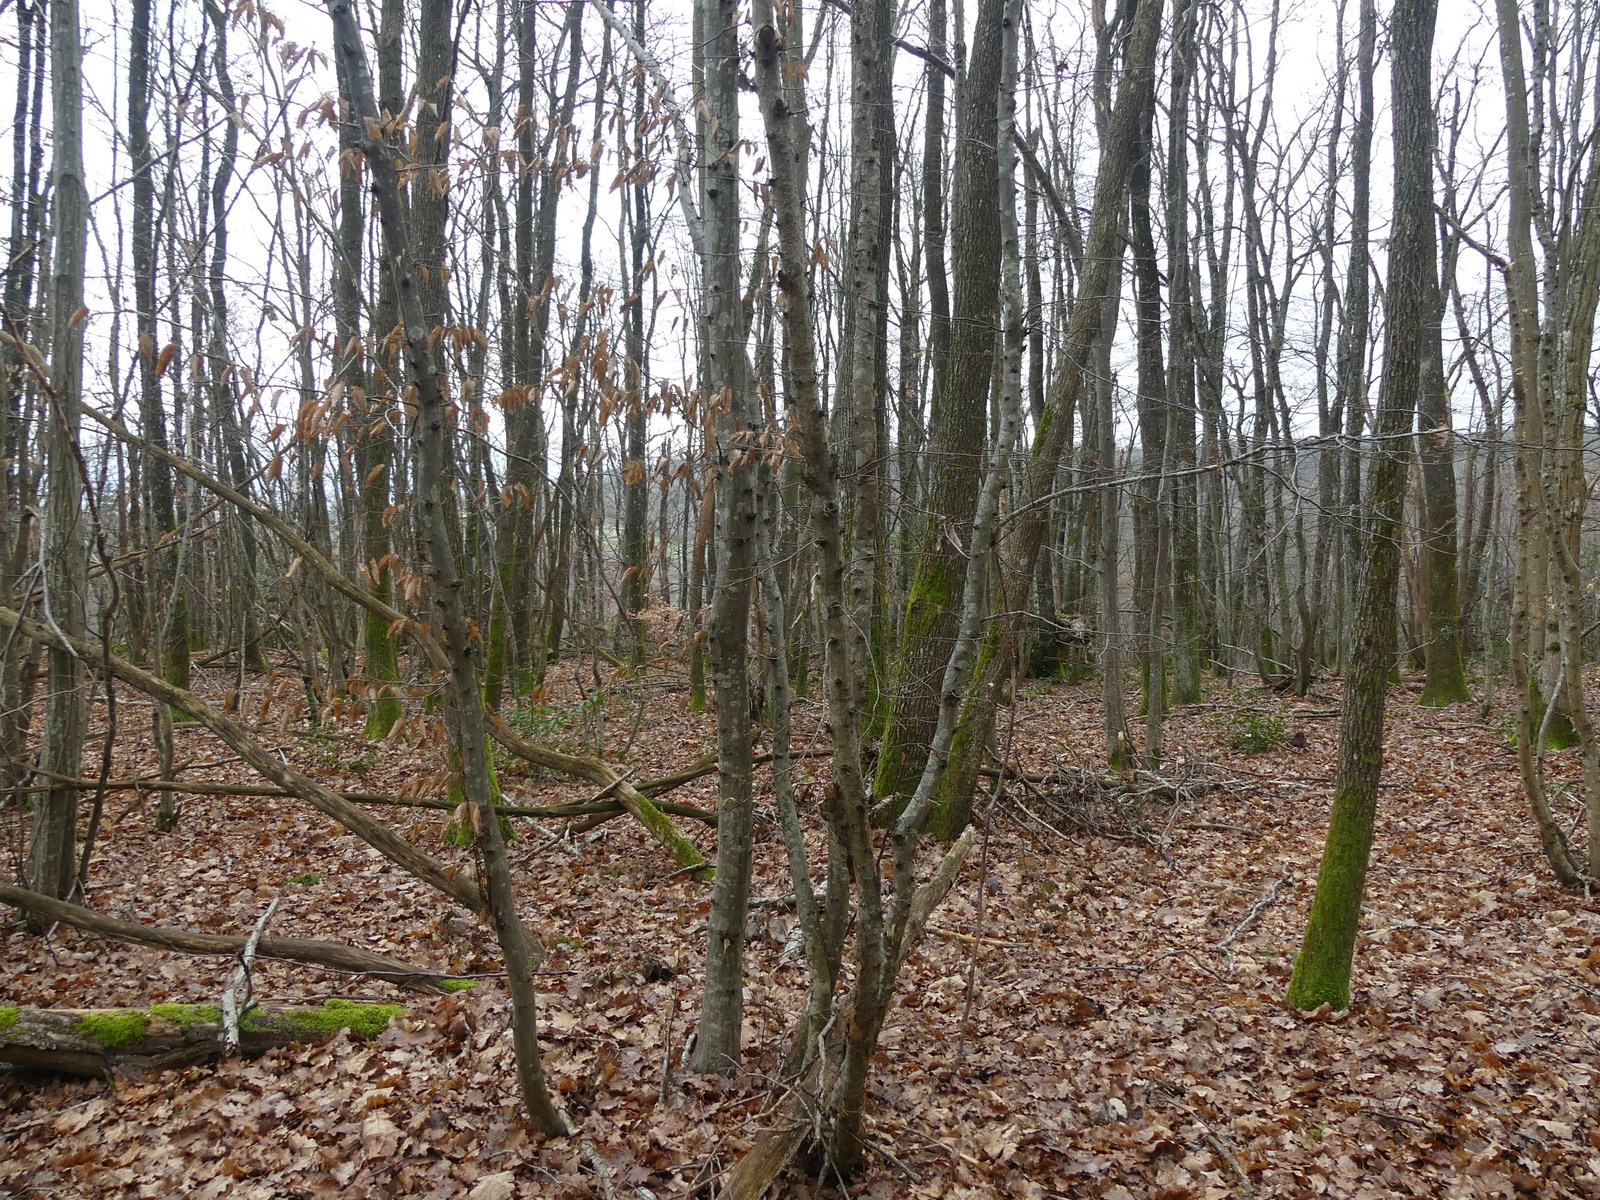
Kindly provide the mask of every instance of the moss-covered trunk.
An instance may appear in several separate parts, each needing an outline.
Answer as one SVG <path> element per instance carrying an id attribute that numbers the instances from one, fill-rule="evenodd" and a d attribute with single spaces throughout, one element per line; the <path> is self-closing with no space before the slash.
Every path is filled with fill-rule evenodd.
<path id="1" fill-rule="evenodd" d="M 1361 523 L 1362 574 L 1342 717 L 1334 802 L 1312 910 L 1287 993 L 1288 1002 L 1305 1011 L 1325 1003 L 1342 1010 L 1350 1006 L 1350 976 L 1371 844 L 1381 770 L 1388 677 L 1395 658 L 1399 555 L 1398 538 L 1407 474 L 1405 442 L 1422 382 L 1422 345 L 1428 284 L 1435 276 L 1431 175 L 1434 117 L 1431 104 L 1430 61 L 1437 0 L 1398 0 L 1394 18 L 1393 108 L 1395 131 L 1395 222 L 1388 269 L 1389 313 L 1367 519 Z"/>

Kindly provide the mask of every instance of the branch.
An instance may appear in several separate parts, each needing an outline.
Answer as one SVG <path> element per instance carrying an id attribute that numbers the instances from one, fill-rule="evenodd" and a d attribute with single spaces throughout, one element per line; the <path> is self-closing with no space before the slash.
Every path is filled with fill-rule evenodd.
<path id="1" fill-rule="evenodd" d="M 125 920 L 0 881 L 0 901 L 51 921 L 66 924 L 107 938 L 197 956 L 234 956 L 240 953 L 248 940 L 243 937 L 208 933 Z M 357 947 L 317 940 L 263 937 L 256 948 L 259 957 L 316 966 L 381 979 L 400 987 L 438 989 L 453 977 Z"/>
<path id="2" fill-rule="evenodd" d="M 338 794 L 273 756 L 240 724 L 197 696 L 114 655 L 104 655 L 104 665 L 117 679 L 195 718 L 235 750 L 243 760 L 267 778 L 349 830 L 393 862 L 477 914 L 486 912 L 482 891 L 456 868 L 437 860 Z M 36 642 L 64 649 L 88 658 L 100 658 L 100 648 L 89 641 L 60 634 L 7 608 L 0 607 L 0 627 L 11 629 Z"/>

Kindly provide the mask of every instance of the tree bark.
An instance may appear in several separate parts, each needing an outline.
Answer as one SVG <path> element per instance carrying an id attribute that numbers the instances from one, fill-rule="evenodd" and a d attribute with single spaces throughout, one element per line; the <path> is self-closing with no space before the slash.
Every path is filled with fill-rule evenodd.
<path id="1" fill-rule="evenodd" d="M 1463 658 L 1458 552 L 1457 488 L 1450 394 L 1443 363 L 1442 328 L 1445 300 L 1437 270 L 1429 279 L 1423 348 L 1424 361 L 1419 404 L 1418 458 L 1422 484 L 1422 572 L 1426 611 L 1424 651 L 1425 679 L 1418 703 L 1427 706 L 1445 706 L 1470 699 Z M 1435 239 L 1432 221 L 1425 234 L 1432 259 Z"/>
<path id="2" fill-rule="evenodd" d="M 88 208 L 82 162 L 82 54 L 77 0 L 50 0 L 50 48 L 53 135 L 51 224 L 53 229 L 50 363 L 44 437 L 48 493 L 43 534 L 46 596 L 43 609 L 47 622 L 67 636 L 80 636 L 86 628 L 87 552 L 83 495 L 87 482 L 80 476 L 77 446 L 81 403 L 85 311 L 83 307 Z M 53 640 L 48 651 L 47 698 L 40 763 L 57 774 L 78 775 L 87 726 L 86 657 L 69 644 Z M 35 809 L 24 874 L 32 889 L 63 900 L 74 890 L 78 790 L 66 785 L 48 792 Z"/>
<path id="3" fill-rule="evenodd" d="M 481 859 L 487 904 L 506 964 L 518 1078 L 525 1110 L 538 1129 L 554 1135 L 570 1132 L 570 1126 L 551 1099 L 543 1073 L 537 1038 L 537 1012 L 531 946 L 517 906 L 502 833 L 494 812 L 496 795 L 478 678 L 478 643 L 469 630 L 450 528 L 448 415 L 442 382 L 432 347 L 431 329 L 409 255 L 405 208 L 389 146 L 383 142 L 352 0 L 329 0 L 336 55 L 344 60 L 350 107 L 372 178 L 373 192 L 392 259 L 392 276 L 399 304 L 408 370 L 417 403 L 414 430 L 417 458 L 416 502 L 420 506 L 419 531 L 427 551 L 429 600 L 434 610 L 447 665 L 446 717 L 452 756 L 457 763 Z M 448 25 L 448 6 L 429 3 L 444 10 L 435 20 Z"/>
<path id="4" fill-rule="evenodd" d="M 994 128 L 1000 57 L 1001 0 L 980 0 L 969 61 L 958 110 L 950 211 L 953 293 L 946 354 L 934 360 L 927 474 L 927 516 L 923 524 L 890 687 L 892 706 L 880 749 L 873 790 L 877 801 L 899 798 L 892 811 L 898 811 L 922 775 L 939 708 L 938 690 L 959 622 L 966 546 L 978 494 L 973 482 L 988 439 L 988 416 L 999 320 L 999 229 L 992 217 L 997 167 Z M 941 837 L 958 837 L 964 822 L 936 811 L 930 831 Z"/>
<path id="5" fill-rule="evenodd" d="M 756 457 L 743 332 L 739 232 L 738 4 L 732 0 L 699 0 L 697 26 L 706 49 L 704 95 L 711 126 L 703 175 L 706 257 L 703 264 L 702 321 L 708 402 L 718 406 L 718 455 L 721 467 L 718 489 L 718 549 L 708 642 L 719 759 L 717 864 L 709 919 L 705 994 L 692 1062 L 697 1070 L 731 1073 L 739 1069 L 742 1034 L 744 932 L 752 865 L 751 721 L 748 670 L 748 628 L 757 537 Z"/>
<path id="6" fill-rule="evenodd" d="M 1428 301 L 1438 268 L 1433 260 L 1432 155 L 1436 130 L 1431 83 L 1431 60 L 1437 0 L 1397 0 L 1392 22 L 1394 43 L 1392 82 L 1395 206 L 1387 276 L 1389 307 L 1369 503 L 1362 524 L 1363 571 L 1343 707 L 1333 809 L 1311 912 L 1287 992 L 1288 1002 L 1305 1011 L 1327 1003 L 1336 1011 L 1350 1008 L 1350 979 L 1381 776 L 1388 678 L 1395 660 L 1400 521 L 1407 479 L 1406 442 L 1424 381 Z"/>

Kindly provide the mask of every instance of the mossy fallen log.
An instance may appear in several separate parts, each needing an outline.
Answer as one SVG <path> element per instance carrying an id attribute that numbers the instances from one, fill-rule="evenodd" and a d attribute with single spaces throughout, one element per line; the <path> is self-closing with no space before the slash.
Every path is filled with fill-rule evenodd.
<path id="1" fill-rule="evenodd" d="M 224 1055 L 224 1030 L 220 1010 L 216 1005 L 158 1004 L 143 1008 L 85 1009 L 46 1009 L 0 1006 L 0 1063 L 58 1074 L 94 1077 L 191 1065 Z M 240 1020 L 240 1052 L 249 1057 L 280 1046 L 325 1040 L 343 1029 L 368 1038 L 382 1032 L 404 1006 L 329 999 L 321 1007 L 275 1006 L 251 1008 Z"/>

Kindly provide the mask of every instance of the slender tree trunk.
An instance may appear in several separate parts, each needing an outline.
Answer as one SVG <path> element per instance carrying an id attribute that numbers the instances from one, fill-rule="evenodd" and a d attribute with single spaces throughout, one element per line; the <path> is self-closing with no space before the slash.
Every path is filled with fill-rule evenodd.
<path id="1" fill-rule="evenodd" d="M 445 495 L 450 486 L 449 420 L 440 372 L 433 356 L 429 321 L 409 256 L 405 207 L 390 149 L 376 134 L 378 116 L 352 0 L 329 0 L 336 54 L 342 60 L 352 116 L 372 178 L 374 196 L 383 226 L 402 324 L 408 372 L 416 396 L 417 500 L 422 509 L 419 526 L 427 554 L 429 598 L 448 665 L 446 711 L 451 748 L 471 811 L 489 906 L 506 965 L 519 1084 L 524 1105 L 535 1126 L 552 1136 L 571 1132 L 569 1124 L 552 1102 L 543 1074 L 537 1039 L 537 1015 L 532 946 L 518 909 L 503 837 L 494 809 L 495 789 L 479 686 L 476 639 L 471 635 L 454 550 L 453 505 Z M 445 9 L 441 21 L 448 33 L 448 7 L 430 0 L 430 7 Z"/>
<path id="2" fill-rule="evenodd" d="M 1437 276 L 1432 233 L 1432 155 L 1436 130 L 1430 70 L 1437 0 L 1397 0 L 1393 16 L 1392 93 L 1395 207 L 1387 277 L 1389 308 L 1368 512 L 1362 526 L 1363 571 L 1343 707 L 1333 809 L 1310 917 L 1288 988 L 1287 1001 L 1305 1011 L 1327 1003 L 1337 1011 L 1350 1007 L 1350 977 L 1370 851 L 1381 771 L 1388 678 L 1395 658 L 1400 525 L 1407 475 L 1406 439 L 1425 380 L 1428 302 Z"/>
<path id="3" fill-rule="evenodd" d="M 647 189 L 640 184 L 631 188 L 628 231 L 630 261 L 629 294 L 626 305 L 627 381 L 626 445 L 624 455 L 624 522 L 623 547 L 626 566 L 623 593 L 625 615 L 631 626 L 631 651 L 636 664 L 644 663 L 643 625 L 637 618 L 648 602 L 650 570 L 647 533 L 649 480 L 645 458 L 648 420 L 646 395 L 649 385 L 649 366 L 644 314 L 645 264 L 650 217 Z M 633 113 L 634 129 L 645 129 L 646 80 L 642 70 L 635 80 Z M 635 0 L 634 35 L 642 42 L 644 36 L 645 0 Z"/>
<path id="4" fill-rule="evenodd" d="M 1172 700 L 1179 705 L 1201 701 L 1200 650 L 1201 633 L 1198 490 L 1192 474 L 1196 461 L 1195 342 L 1190 273 L 1188 169 L 1189 99 L 1194 70 L 1196 12 L 1192 0 L 1174 0 L 1174 29 L 1165 203 L 1169 265 L 1168 439 L 1174 476 L 1168 483 L 1171 519 Z"/>
<path id="5" fill-rule="evenodd" d="M 739 1067 L 742 1030 L 744 936 L 752 865 L 751 724 L 748 670 L 748 628 L 758 528 L 752 398 L 749 394 L 741 305 L 739 223 L 738 0 L 699 0 L 698 27 L 706 49 L 704 98 L 712 124 L 703 176 L 706 259 L 703 265 L 702 316 L 709 403 L 718 407 L 719 543 L 708 636 L 719 758 L 718 851 L 709 922 L 705 992 L 693 1062 L 696 1069 L 731 1073 Z"/>
<path id="6" fill-rule="evenodd" d="M 1374 81 L 1378 19 L 1375 0 L 1361 0 L 1358 21 L 1357 112 L 1352 128 L 1351 161 L 1351 231 L 1345 290 L 1346 321 L 1339 340 L 1336 408 L 1346 415 L 1347 445 L 1342 471 L 1344 492 L 1341 510 L 1345 541 L 1340 558 L 1344 565 L 1344 595 L 1339 599 L 1341 614 L 1348 614 L 1355 596 L 1355 564 L 1360 563 L 1361 440 L 1367 407 L 1366 362 L 1370 324 L 1370 178 L 1374 115 Z M 1348 667 L 1351 663 L 1347 638 L 1348 622 L 1341 619 L 1340 661 Z"/>
<path id="7" fill-rule="evenodd" d="M 88 209 L 82 162 L 82 54 L 77 0 L 49 0 L 53 148 L 51 172 L 53 241 L 51 262 L 49 398 L 43 419 L 48 492 L 44 522 L 45 608 L 49 621 L 70 636 L 82 634 L 86 626 L 87 554 L 82 478 L 77 455 L 82 383 L 84 323 L 84 280 Z M 47 697 L 40 765 L 56 776 L 78 777 L 87 724 L 86 663 L 68 648 L 52 645 L 48 654 Z M 56 786 L 42 796 L 35 811 L 24 874 L 30 890 L 66 900 L 73 889 L 77 864 L 74 855 L 78 793 L 72 786 Z"/>
<path id="8" fill-rule="evenodd" d="M 1425 677 L 1419 705 L 1444 706 L 1470 699 L 1462 652 L 1460 596 L 1458 589 L 1458 545 L 1455 456 L 1450 397 L 1442 356 L 1442 327 L 1444 296 L 1436 273 L 1430 280 L 1424 335 L 1422 390 L 1420 394 L 1418 456 L 1422 481 L 1422 567 L 1426 614 L 1424 651 Z M 1431 222 L 1427 237 L 1431 249 L 1434 240 Z"/>
<path id="9" fill-rule="evenodd" d="M 16 96 L 12 132 L 12 202 L 1 321 L 6 332 L 24 342 L 31 339 L 34 283 L 38 272 L 46 218 L 40 181 L 43 170 L 43 106 L 47 16 L 39 4 L 17 4 Z M 0 452 L 6 460 L 0 475 L 0 526 L 6 542 L 0 545 L 0 594 L 13 595 L 18 581 L 37 555 L 33 540 L 39 533 L 34 505 L 36 475 L 21 448 L 29 438 L 38 389 L 29 380 L 12 345 L 0 345 Z M 33 684 L 37 676 L 38 652 L 30 645 L 4 655 L 0 669 L 0 781 L 15 783 L 22 772 L 31 720 Z"/>
<path id="10" fill-rule="evenodd" d="M 238 374 L 229 358 L 229 309 L 227 296 L 229 191 L 233 184 L 240 125 L 235 111 L 237 102 L 230 71 L 227 35 L 229 20 L 218 0 L 206 0 L 205 8 L 212 27 L 212 61 L 217 93 L 224 114 L 222 146 L 210 189 L 212 254 L 208 265 L 209 335 L 207 354 L 213 420 L 220 434 L 230 482 L 235 488 L 246 489 L 250 474 L 238 400 Z M 255 607 L 258 546 L 247 522 L 238 525 L 244 568 L 229 581 L 235 632 L 241 651 L 240 671 L 267 671 Z"/>
<path id="11" fill-rule="evenodd" d="M 139 410 L 144 436 L 157 446 L 167 448 L 167 421 L 160 393 L 160 379 L 164 371 L 156 324 L 156 267 L 154 237 L 154 157 L 151 150 L 148 118 L 151 87 L 151 0 L 136 0 L 129 28 L 128 138 L 132 180 L 132 249 L 139 386 Z M 147 612 L 149 645 L 170 683 L 189 688 L 189 636 L 187 603 L 177 577 L 178 544 L 175 538 L 165 550 L 153 554 L 146 570 L 148 585 Z M 150 515 L 149 532 L 152 538 L 171 538 L 178 527 L 172 471 L 165 463 L 146 455 L 140 466 Z M 170 738 L 170 715 L 162 709 L 155 717 L 158 742 Z"/>

